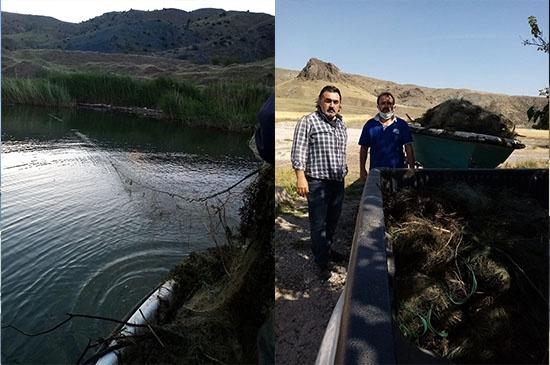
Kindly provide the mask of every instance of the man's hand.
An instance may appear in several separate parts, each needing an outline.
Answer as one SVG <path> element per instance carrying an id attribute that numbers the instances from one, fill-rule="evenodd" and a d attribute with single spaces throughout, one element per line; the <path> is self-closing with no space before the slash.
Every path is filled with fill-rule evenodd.
<path id="1" fill-rule="evenodd" d="M 304 171 L 300 170 L 295 170 L 296 174 L 297 181 L 296 186 L 297 193 L 301 196 L 305 196 L 309 192 L 307 179 L 306 179 Z"/>
<path id="2" fill-rule="evenodd" d="M 360 180 L 366 180 L 366 179 L 368 175 L 366 168 L 365 169 L 364 167 L 360 169 Z"/>
<path id="3" fill-rule="evenodd" d="M 414 169 L 416 166 L 414 152 L 413 148 L 412 143 L 409 143 L 405 145 L 406 158 L 407 164 L 409 169 Z"/>
<path id="4" fill-rule="evenodd" d="M 305 195 L 309 192 L 307 178 L 306 180 L 305 176 L 301 176 L 303 177 L 297 177 L 297 181 L 296 188 L 297 191 L 300 196 L 307 196 Z"/>
<path id="5" fill-rule="evenodd" d="M 360 162 L 359 166 L 360 174 L 360 180 L 364 180 L 366 179 L 368 174 L 366 168 L 366 164 L 368 152 L 368 147 L 361 145 L 360 150 Z"/>

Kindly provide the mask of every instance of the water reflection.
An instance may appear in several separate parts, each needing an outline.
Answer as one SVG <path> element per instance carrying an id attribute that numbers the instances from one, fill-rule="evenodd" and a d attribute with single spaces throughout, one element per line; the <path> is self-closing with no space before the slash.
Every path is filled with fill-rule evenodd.
<path id="1" fill-rule="evenodd" d="M 226 214 L 229 224 L 237 225 L 240 202 L 235 196 L 243 187 L 236 189 L 232 198 L 223 196 L 206 204 L 189 200 L 228 187 L 258 166 L 247 147 L 248 136 L 209 130 L 184 128 L 173 124 L 109 113 L 36 108 L 4 107 L 2 118 L 2 323 L 15 325 L 29 332 L 41 331 L 66 318 L 66 311 L 120 318 L 160 280 L 180 259 L 191 251 L 208 247 L 223 239 L 223 230 L 217 221 L 208 219 L 206 207 L 227 200 Z M 89 340 L 105 336 L 113 326 L 108 323 L 78 319 L 52 333 L 38 337 L 28 338 L 8 329 L 2 332 L 2 363 L 74 363 Z"/>

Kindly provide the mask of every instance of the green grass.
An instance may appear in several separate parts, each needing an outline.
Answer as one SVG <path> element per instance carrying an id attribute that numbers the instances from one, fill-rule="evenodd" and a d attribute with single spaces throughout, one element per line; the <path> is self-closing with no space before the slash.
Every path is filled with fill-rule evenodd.
<path id="1" fill-rule="evenodd" d="M 256 116 L 260 109 L 271 93 L 271 89 L 265 85 L 245 83 L 218 83 L 207 86 L 203 92 L 205 109 L 206 114 L 210 119 L 226 121 L 229 122 L 228 129 L 239 129 L 239 126 L 248 126 L 253 127 L 256 120 Z M 253 124 L 249 125 L 252 120 Z"/>
<path id="2" fill-rule="evenodd" d="M 36 105 L 47 106 L 45 105 L 58 106 L 70 106 L 74 105 L 74 99 L 66 88 L 61 85 L 56 84 L 46 79 L 18 79 L 2 78 L 2 101 L 18 104 Z"/>
<path id="3" fill-rule="evenodd" d="M 2 83 L 2 99 L 4 103 L 38 105 L 68 106 L 77 103 L 96 103 L 130 107 L 144 107 L 162 110 L 170 118 L 178 121 L 185 125 L 206 126 L 230 130 L 248 131 L 254 128 L 258 111 L 271 92 L 271 88 L 262 84 L 238 83 L 219 83 L 201 87 L 187 82 L 179 81 L 166 77 L 150 79 L 140 79 L 114 74 L 50 72 L 40 79 L 23 79 L 3 78 Z"/>
<path id="4" fill-rule="evenodd" d="M 153 108 L 158 106 L 160 96 L 170 91 L 175 91 L 191 98 L 200 98 L 201 90 L 196 86 L 185 82 L 177 81 L 164 77 L 152 79 L 138 79 L 128 76 L 113 74 L 81 73 L 61 73 L 57 72 L 48 74 L 46 78 L 56 84 L 61 85 L 66 88 L 69 92 L 78 102 L 87 103 L 97 103 L 110 104 L 120 106 L 127 106 L 148 107 Z"/>
<path id="5" fill-rule="evenodd" d="M 158 103 L 159 108 L 172 119 L 179 120 L 186 123 L 192 122 L 200 113 L 203 108 L 203 103 L 198 99 L 180 92 L 174 89 L 172 89 L 161 96 Z"/>
<path id="6" fill-rule="evenodd" d="M 298 198 L 298 194 L 296 190 L 296 175 L 292 167 L 288 166 L 278 166 L 275 170 L 275 186 L 283 189 L 294 199 Z"/>

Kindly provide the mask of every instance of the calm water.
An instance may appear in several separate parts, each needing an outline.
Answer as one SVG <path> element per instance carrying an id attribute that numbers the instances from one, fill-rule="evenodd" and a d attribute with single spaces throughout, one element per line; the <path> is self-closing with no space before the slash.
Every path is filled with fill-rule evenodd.
<path id="1" fill-rule="evenodd" d="M 4 107 L 2 111 L 2 150 L 1 213 L 2 325 L 12 324 L 27 332 L 40 332 L 65 319 L 65 312 L 89 314 L 121 318 L 145 295 L 165 277 L 169 270 L 191 251 L 208 247 L 224 240 L 217 219 L 210 219 L 207 210 L 220 203 L 219 199 L 208 200 L 208 204 L 187 201 L 228 187 L 259 166 L 247 146 L 248 136 L 208 130 L 177 127 L 168 123 L 102 112 L 66 111 L 38 108 Z M 10 329 L 2 330 L 2 363 L 75 363 L 88 342 L 108 335 L 114 324 L 86 319 L 75 319 L 56 331 L 37 337 L 26 337 Z M 227 221 L 237 225 L 239 200 L 234 194 L 229 200 L 225 194 Z"/>

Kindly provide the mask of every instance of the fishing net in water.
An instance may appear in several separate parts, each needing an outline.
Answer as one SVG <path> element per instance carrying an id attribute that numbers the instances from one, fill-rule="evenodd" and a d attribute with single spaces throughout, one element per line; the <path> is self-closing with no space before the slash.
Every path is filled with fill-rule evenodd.
<path id="1" fill-rule="evenodd" d="M 539 202 L 516 191 L 506 190 L 495 191 L 483 186 L 472 186 L 462 183 L 421 190 L 406 190 L 384 193 L 385 224 L 395 261 L 394 290 L 394 319 L 402 334 L 419 347 L 457 363 L 548 363 L 548 209 Z"/>
<path id="2" fill-rule="evenodd" d="M 103 167 L 105 172 L 104 179 L 110 179 L 113 193 L 126 195 L 123 210 L 138 217 L 133 220 L 143 222 L 140 228 L 148 238 L 159 236 L 166 240 L 178 241 L 183 240 L 200 248 L 218 241 L 222 242 L 229 231 L 238 229 L 239 214 L 245 187 L 259 171 L 259 164 L 251 161 L 226 161 L 185 153 L 154 151 L 145 149 L 142 152 L 105 148 L 78 130 L 71 131 L 85 144 L 94 163 Z"/>
<path id="3" fill-rule="evenodd" d="M 424 127 L 429 128 L 443 129 L 449 131 L 460 131 L 491 135 L 504 138 L 512 138 L 516 136 L 514 123 L 502 115 L 498 115 L 480 106 L 474 104 L 467 100 L 461 99 L 450 99 L 426 111 L 421 118 L 414 120 L 419 123 Z"/>

